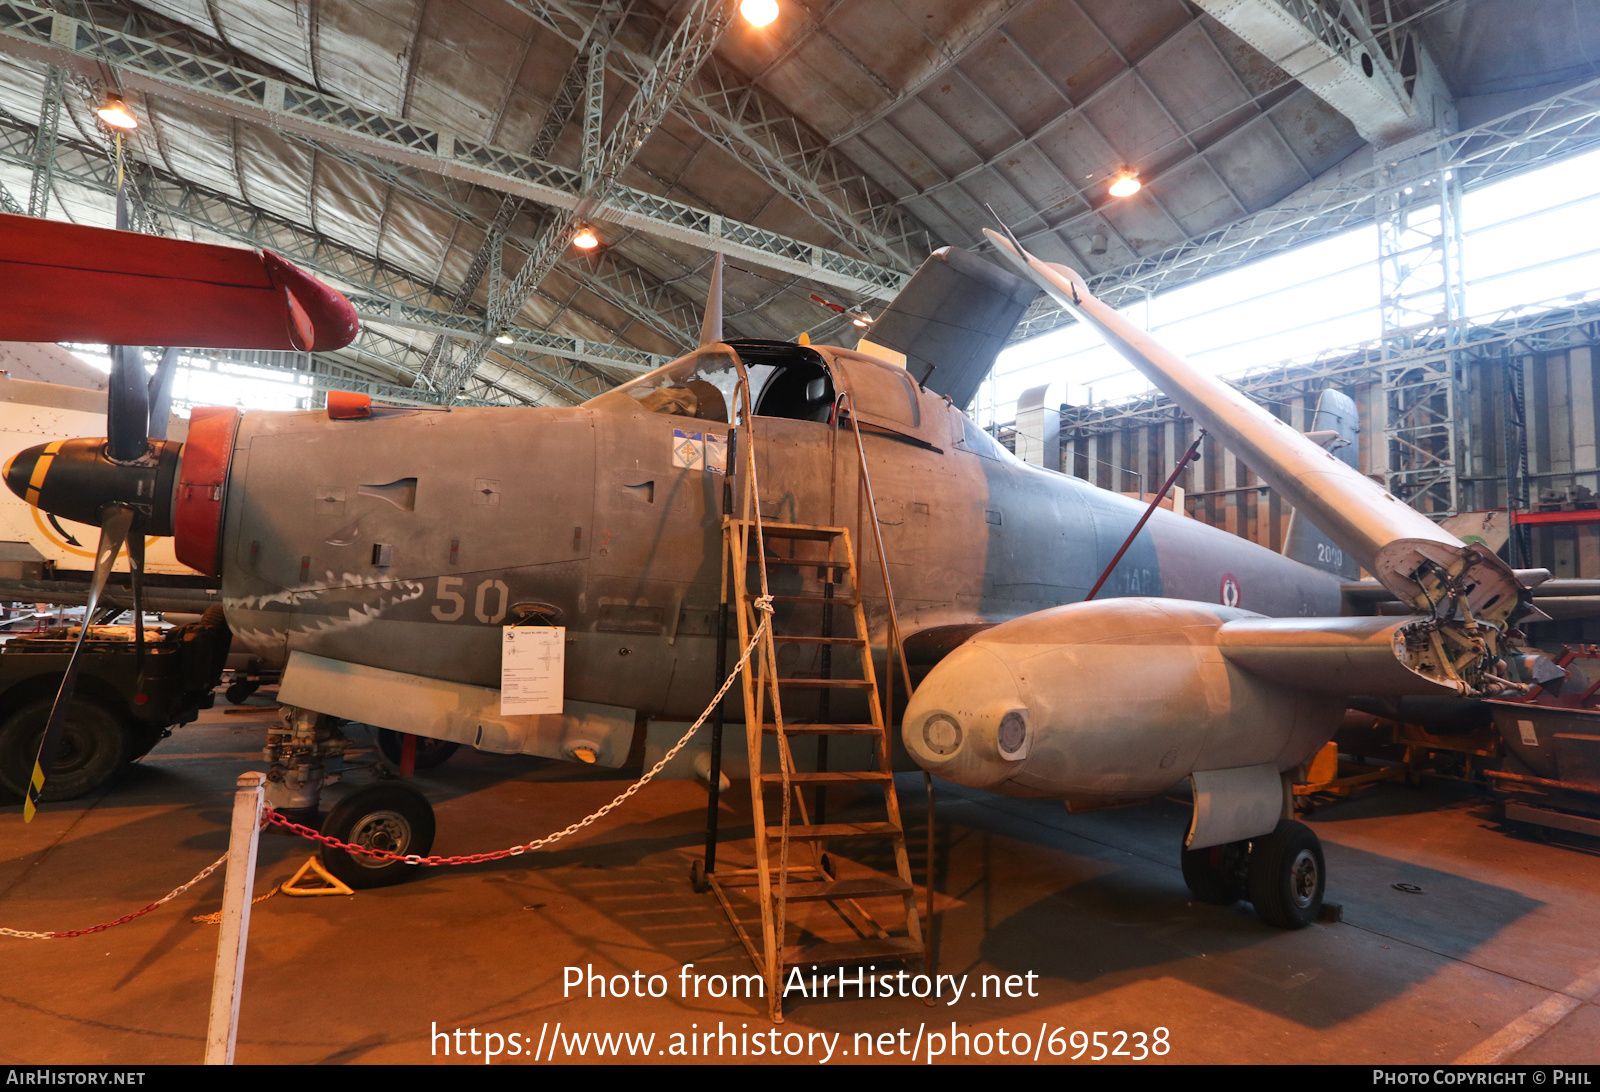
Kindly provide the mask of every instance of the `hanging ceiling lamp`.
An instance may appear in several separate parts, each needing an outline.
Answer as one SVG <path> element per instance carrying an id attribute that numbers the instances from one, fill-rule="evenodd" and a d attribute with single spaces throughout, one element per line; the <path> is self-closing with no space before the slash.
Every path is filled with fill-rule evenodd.
<path id="1" fill-rule="evenodd" d="M 108 93 L 102 106 L 97 109 L 97 115 L 103 123 L 115 129 L 129 131 L 136 129 L 139 123 L 136 116 L 121 95 L 114 93 Z"/>
<path id="2" fill-rule="evenodd" d="M 779 11 L 777 0 L 743 0 L 740 10 L 744 19 L 754 27 L 763 27 L 769 25 L 777 18 Z"/>
<path id="3" fill-rule="evenodd" d="M 1139 191 L 1143 187 L 1134 170 L 1124 168 L 1118 172 L 1109 188 L 1110 195 L 1118 198 L 1131 196 Z"/>

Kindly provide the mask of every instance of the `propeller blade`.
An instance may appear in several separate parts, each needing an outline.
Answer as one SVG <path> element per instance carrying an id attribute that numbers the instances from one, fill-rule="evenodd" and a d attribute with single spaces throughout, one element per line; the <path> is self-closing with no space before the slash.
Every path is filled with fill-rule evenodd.
<path id="1" fill-rule="evenodd" d="M 111 347 L 112 367 L 108 382 L 107 455 L 113 462 L 132 463 L 144 457 L 148 449 L 149 400 L 148 382 L 143 366 L 141 349 L 134 346 L 116 345 Z"/>
<path id="2" fill-rule="evenodd" d="M 133 605 L 136 646 L 136 701 L 144 692 L 145 636 L 143 617 L 143 587 L 145 567 L 145 536 L 141 531 L 134 531 L 130 535 L 127 543 L 130 562 L 130 577 Z"/>
<path id="3" fill-rule="evenodd" d="M 715 256 L 710 281 L 710 285 L 699 343 L 702 347 L 723 341 L 723 277 L 724 255 L 719 251 Z"/>
<path id="4" fill-rule="evenodd" d="M 148 389 L 148 422 L 147 439 L 166 440 L 169 421 L 172 390 L 178 356 L 178 347 L 170 346 L 163 350 L 160 362 L 155 373 L 150 379 Z"/>
<path id="5" fill-rule="evenodd" d="M 46 772 L 54 763 L 66 722 L 73 695 L 85 639 L 100 597 L 108 581 L 115 560 L 127 539 L 135 517 L 133 509 L 118 505 L 110 509 L 103 520 L 94 573 L 88 593 L 83 622 L 45 728 L 24 803 L 24 821 L 32 822 L 46 782 Z"/>

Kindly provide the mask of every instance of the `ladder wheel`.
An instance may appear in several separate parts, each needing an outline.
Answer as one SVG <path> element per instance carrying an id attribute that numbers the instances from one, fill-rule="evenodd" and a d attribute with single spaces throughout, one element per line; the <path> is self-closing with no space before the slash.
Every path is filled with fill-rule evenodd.
<path id="1" fill-rule="evenodd" d="M 703 860 L 697 859 L 691 863 L 689 874 L 691 889 L 698 894 L 704 894 L 710 891 L 710 882 L 704 870 Z"/>

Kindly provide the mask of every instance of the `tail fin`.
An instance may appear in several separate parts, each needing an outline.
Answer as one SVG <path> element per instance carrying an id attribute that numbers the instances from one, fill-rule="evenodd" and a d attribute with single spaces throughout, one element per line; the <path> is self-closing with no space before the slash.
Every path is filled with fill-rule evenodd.
<path id="1" fill-rule="evenodd" d="M 1355 402 L 1342 392 L 1329 388 L 1321 392 L 1307 437 L 1318 443 L 1347 465 L 1359 471 L 1359 415 Z M 1305 565 L 1351 580 L 1359 579 L 1360 566 L 1297 509 L 1292 513 L 1283 551 L 1284 555 Z"/>

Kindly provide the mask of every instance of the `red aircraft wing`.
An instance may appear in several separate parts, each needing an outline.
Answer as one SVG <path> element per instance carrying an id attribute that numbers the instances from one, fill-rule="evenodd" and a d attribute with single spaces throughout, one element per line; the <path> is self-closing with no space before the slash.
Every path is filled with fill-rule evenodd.
<path id="1" fill-rule="evenodd" d="M 88 227 L 24 216 L 0 214 L 0 340 L 329 351 L 349 344 L 357 334 L 359 321 L 351 304 L 341 294 L 272 253 L 169 239 L 139 233 Z"/>

